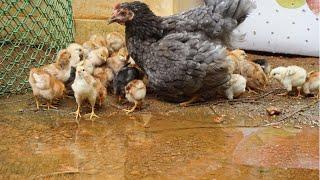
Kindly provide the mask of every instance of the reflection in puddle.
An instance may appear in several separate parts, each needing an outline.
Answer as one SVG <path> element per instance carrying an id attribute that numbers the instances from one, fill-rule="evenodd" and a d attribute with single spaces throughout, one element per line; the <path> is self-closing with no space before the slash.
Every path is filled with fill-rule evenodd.
<path id="1" fill-rule="evenodd" d="M 119 113 L 105 119 L 101 118 L 98 122 L 82 121 L 79 128 L 74 125 L 62 123 L 57 127 L 44 124 L 39 129 L 39 123 L 33 123 L 33 128 L 39 130 L 27 134 L 17 128 L 3 128 L 2 137 L 15 137 L 21 144 L 14 143 L 11 138 L 2 138 L 0 147 L 2 160 L 0 164 L 0 179 L 8 179 L 13 174 L 17 174 L 17 178 L 23 179 L 28 177 L 70 170 L 76 171 L 80 173 L 64 176 L 77 179 L 139 179 L 143 178 L 152 179 L 227 179 L 253 179 L 287 177 L 304 178 L 306 174 L 314 178 L 318 177 L 319 148 L 318 135 L 319 131 L 315 128 L 305 128 L 301 129 L 287 128 L 280 129 L 270 128 L 225 128 L 223 124 L 213 124 L 211 112 L 202 112 L 198 113 L 187 112 L 183 113 L 158 114 L 144 113 L 128 116 Z M 243 123 L 234 120 L 233 124 Z M 37 138 L 33 138 L 38 134 L 42 135 Z M 62 122 L 68 119 L 61 119 Z"/>

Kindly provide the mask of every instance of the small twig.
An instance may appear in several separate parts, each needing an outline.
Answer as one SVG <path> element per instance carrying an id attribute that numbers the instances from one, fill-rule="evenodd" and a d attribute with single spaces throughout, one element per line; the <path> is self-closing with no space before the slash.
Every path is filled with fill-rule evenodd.
<path id="1" fill-rule="evenodd" d="M 318 103 L 320 101 L 314 101 L 314 102 L 307 105 L 287 115 L 279 120 L 279 121 L 263 125 L 263 127 L 274 126 L 274 125 L 278 125 L 285 121 L 287 119 L 304 110 Z"/>
<path id="2" fill-rule="evenodd" d="M 53 176 L 63 175 L 70 174 L 78 174 L 82 173 L 78 170 L 73 170 L 75 171 L 66 171 L 56 172 L 44 175 L 37 176 L 35 179 L 41 178 L 45 178 Z"/>
<path id="3" fill-rule="evenodd" d="M 211 101 L 207 102 L 203 102 L 191 104 L 188 106 L 193 106 L 202 105 L 200 106 L 207 105 L 216 105 L 224 103 L 263 103 L 263 101 L 258 101 L 258 100 L 267 96 L 273 93 L 278 90 L 282 90 L 280 89 L 275 89 L 259 96 L 252 98 L 242 98 L 230 100 Z"/>

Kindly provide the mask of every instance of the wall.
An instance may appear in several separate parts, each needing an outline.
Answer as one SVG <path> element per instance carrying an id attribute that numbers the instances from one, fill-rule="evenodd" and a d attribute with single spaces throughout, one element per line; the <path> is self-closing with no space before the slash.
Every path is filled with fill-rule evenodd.
<path id="1" fill-rule="evenodd" d="M 116 24 L 107 25 L 106 21 L 111 16 L 115 3 L 133 1 L 131 0 L 74 0 L 72 5 L 73 7 L 73 13 L 75 21 L 75 31 L 76 29 L 75 37 L 75 41 L 81 43 L 87 40 L 91 35 L 95 34 L 99 34 L 103 35 L 109 32 L 115 31 L 122 32 L 124 31 L 124 27 Z M 165 16 L 169 15 L 173 13 L 173 0 L 144 0 L 144 2 L 148 4 L 153 11 L 158 15 Z"/>

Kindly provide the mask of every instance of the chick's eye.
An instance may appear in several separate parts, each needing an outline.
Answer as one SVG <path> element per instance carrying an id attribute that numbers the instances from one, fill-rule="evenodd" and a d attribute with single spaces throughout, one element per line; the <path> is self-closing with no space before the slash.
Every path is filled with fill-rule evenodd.
<path id="1" fill-rule="evenodd" d="M 120 14 L 121 16 L 125 16 L 126 14 L 125 10 L 124 12 L 123 10 Z"/>

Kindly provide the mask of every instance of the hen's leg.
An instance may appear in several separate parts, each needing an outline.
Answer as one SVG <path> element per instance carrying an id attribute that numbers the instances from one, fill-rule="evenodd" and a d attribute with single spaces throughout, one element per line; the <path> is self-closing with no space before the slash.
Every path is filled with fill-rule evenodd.
<path id="1" fill-rule="evenodd" d="M 191 99 L 185 102 L 178 104 L 183 107 L 187 107 L 188 106 L 194 102 L 199 99 L 199 95 L 194 95 Z"/>
<path id="2" fill-rule="evenodd" d="M 138 106 L 138 102 L 136 101 L 135 100 L 133 108 L 129 109 L 130 110 L 124 109 L 124 110 L 126 113 L 127 114 L 134 112 L 134 111 L 137 107 Z"/>

